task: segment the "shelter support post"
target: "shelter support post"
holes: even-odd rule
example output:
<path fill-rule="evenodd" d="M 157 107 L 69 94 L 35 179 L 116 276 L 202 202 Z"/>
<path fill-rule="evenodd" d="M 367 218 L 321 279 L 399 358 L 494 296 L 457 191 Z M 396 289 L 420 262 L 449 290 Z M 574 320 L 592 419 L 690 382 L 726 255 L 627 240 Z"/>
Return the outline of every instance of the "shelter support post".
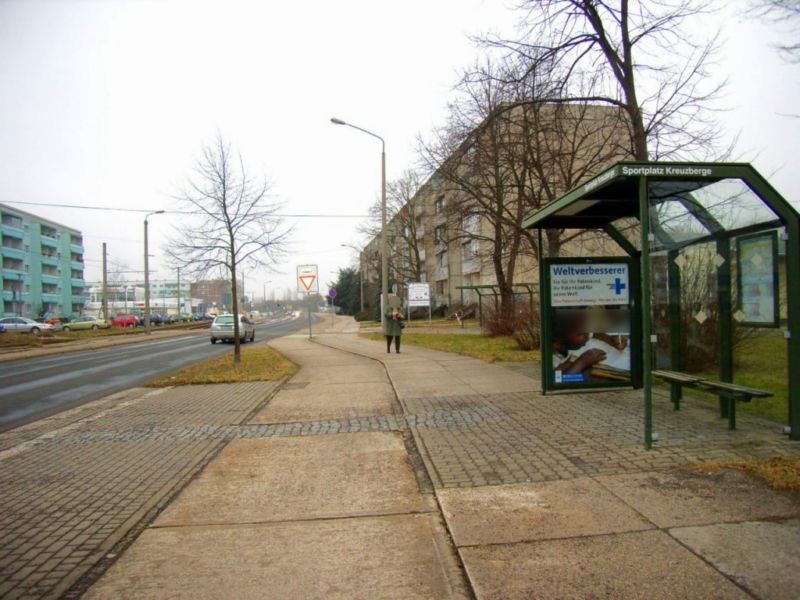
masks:
<path fill-rule="evenodd" d="M 720 348 L 719 377 L 722 382 L 733 383 L 733 329 L 731 291 L 731 263 L 730 241 L 727 237 L 717 240 L 716 249 L 720 264 L 717 269 L 717 291 L 719 335 Z M 729 418 L 730 402 L 728 397 L 719 395 L 720 418 Z"/>
<path fill-rule="evenodd" d="M 651 358 L 652 348 L 652 324 L 650 282 L 650 222 L 648 192 L 648 177 L 640 177 L 638 183 L 639 209 L 641 245 L 641 276 L 640 280 L 642 319 L 641 333 L 642 337 L 642 378 L 644 397 L 644 445 L 646 449 L 652 448 L 652 362 Z"/>
<path fill-rule="evenodd" d="M 683 371 L 683 352 L 684 342 L 681 317 L 681 282 L 680 270 L 675 260 L 679 255 L 679 251 L 670 251 L 667 256 L 668 298 L 668 313 L 670 337 L 670 369 L 674 371 Z M 680 402 L 682 398 L 682 385 L 670 383 L 670 395 L 674 410 L 680 410 Z"/>
<path fill-rule="evenodd" d="M 790 433 L 790 440 L 800 440 L 800 370 L 798 366 L 800 362 L 800 260 L 796 260 L 800 255 L 800 227 L 796 221 L 787 225 L 786 273 L 787 289 L 787 328 L 786 333 L 788 346 L 787 350 L 788 364 L 788 405 Z"/>
<path fill-rule="evenodd" d="M 540 377 L 542 393 L 545 396 L 549 387 L 548 374 L 544 359 L 547 354 L 542 346 L 545 340 L 550 339 L 550 317 L 546 314 L 545 303 L 545 299 L 543 291 L 546 287 L 544 284 L 547 276 L 544 263 L 544 255 L 542 230 L 540 227 L 537 231 L 538 251 L 539 285 L 540 317 L 540 368 L 541 370 Z"/>

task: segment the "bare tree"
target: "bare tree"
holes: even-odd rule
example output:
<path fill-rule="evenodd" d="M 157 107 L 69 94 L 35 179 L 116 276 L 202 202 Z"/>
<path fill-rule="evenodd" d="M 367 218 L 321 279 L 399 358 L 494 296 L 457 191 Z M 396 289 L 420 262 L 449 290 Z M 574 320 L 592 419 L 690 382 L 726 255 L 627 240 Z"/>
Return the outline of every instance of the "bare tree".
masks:
<path fill-rule="evenodd" d="M 422 184 L 421 174 L 417 171 L 410 169 L 403 172 L 399 178 L 387 183 L 387 218 L 389 243 L 391 247 L 389 270 L 390 279 L 401 284 L 411 281 L 416 282 L 421 281 L 422 269 L 420 249 L 419 229 L 422 219 L 423 204 L 418 194 Z M 359 227 L 360 232 L 366 235 L 368 239 L 375 239 L 380 235 L 381 212 L 380 202 L 378 201 L 370 207 L 368 220 Z"/>
<path fill-rule="evenodd" d="M 264 268 L 270 270 L 285 251 L 290 231 L 276 214 L 281 204 L 270 201 L 270 184 L 266 178 L 258 180 L 247 175 L 241 156 L 232 154 L 230 146 L 219 134 L 214 141 L 206 146 L 195 166 L 194 173 L 180 193 L 178 198 L 187 214 L 187 223 L 176 228 L 176 234 L 166 250 L 174 263 L 191 274 L 202 276 L 212 272 L 227 276 L 231 283 L 232 311 L 236 317 L 239 313 L 237 273 L 240 266 L 246 266 L 250 269 Z M 240 362 L 239 319 L 234 317 L 234 333 L 235 343 L 234 362 Z"/>
<path fill-rule="evenodd" d="M 523 40 L 483 39 L 484 44 L 510 52 L 507 56 L 519 64 L 518 74 L 523 79 L 534 77 L 543 70 L 551 75 L 550 100 L 561 102 L 594 102 L 618 107 L 627 114 L 630 153 L 637 160 L 723 155 L 727 150 L 718 146 L 722 136 L 710 105 L 718 98 L 724 83 L 713 77 L 713 60 L 717 46 L 716 34 L 698 42 L 689 36 L 687 23 L 702 18 L 714 8 L 714 2 L 706 0 L 525 0 L 519 5 L 524 11 Z"/>
<path fill-rule="evenodd" d="M 796 40 L 800 31 L 800 0 L 753 0 L 747 13 L 758 18 L 771 25 L 785 27 L 788 34 Z M 783 44 L 775 44 L 778 50 L 788 62 L 796 63 L 800 62 L 800 44 L 796 41 Z"/>
<path fill-rule="evenodd" d="M 448 199 L 448 219 L 445 243 L 459 241 L 485 263 L 491 264 L 500 292 L 501 322 L 512 325 L 514 286 L 519 257 L 526 254 L 536 257 L 536 245 L 532 232 L 521 227 L 525 218 L 575 185 L 616 161 L 627 156 L 619 140 L 627 130 L 623 114 L 618 109 L 581 103 L 566 104 L 554 103 L 536 95 L 546 81 L 506 83 L 490 63 L 481 67 L 481 76 L 463 78 L 458 100 L 451 104 L 449 123 L 437 133 L 433 142 L 421 144 L 421 154 L 441 184 L 441 194 Z M 547 232 L 549 253 L 556 256 L 563 245 L 578 235 L 575 231 L 553 230 Z"/>

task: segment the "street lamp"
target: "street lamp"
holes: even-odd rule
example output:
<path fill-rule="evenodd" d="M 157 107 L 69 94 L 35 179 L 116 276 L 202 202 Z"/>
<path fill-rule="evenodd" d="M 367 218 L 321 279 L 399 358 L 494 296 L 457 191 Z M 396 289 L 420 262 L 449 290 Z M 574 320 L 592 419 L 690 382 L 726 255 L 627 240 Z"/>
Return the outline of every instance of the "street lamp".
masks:
<path fill-rule="evenodd" d="M 150 300 L 149 277 L 148 237 L 148 217 L 157 214 L 163 214 L 165 210 L 160 210 L 147 213 L 144 220 L 144 266 L 145 320 L 145 333 L 150 335 Z"/>
<path fill-rule="evenodd" d="M 342 247 L 346 247 L 350 248 L 359 252 L 359 274 L 360 296 L 360 312 L 364 312 L 364 303 L 363 280 L 363 252 L 359 249 L 349 244 L 341 244 Z"/>
<path fill-rule="evenodd" d="M 386 178 L 385 155 L 385 142 L 382 137 L 372 132 L 334 117 L 330 119 L 333 124 L 348 126 L 380 140 L 382 146 L 381 159 L 381 236 L 380 240 L 381 252 L 381 322 L 383 323 L 385 319 L 384 314 L 385 308 L 388 303 L 388 254 L 386 236 L 387 207 L 386 202 Z"/>

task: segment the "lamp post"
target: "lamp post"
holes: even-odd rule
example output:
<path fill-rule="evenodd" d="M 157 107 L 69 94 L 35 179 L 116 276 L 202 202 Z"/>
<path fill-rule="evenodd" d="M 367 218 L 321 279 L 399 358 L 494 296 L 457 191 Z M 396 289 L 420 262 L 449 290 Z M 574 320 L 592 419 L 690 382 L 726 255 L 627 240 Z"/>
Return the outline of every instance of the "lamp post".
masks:
<path fill-rule="evenodd" d="M 348 126 L 380 140 L 382 146 L 381 159 L 381 236 L 380 240 L 381 252 L 381 320 L 382 324 L 385 319 L 384 314 L 385 308 L 388 302 L 388 255 L 386 233 L 387 207 L 386 200 L 386 178 L 385 155 L 385 142 L 382 137 L 372 132 L 334 117 L 330 119 L 333 124 Z"/>
<path fill-rule="evenodd" d="M 360 298 L 360 312 L 364 312 L 364 302 L 363 279 L 363 252 L 354 246 L 347 244 L 341 244 L 342 247 L 346 247 L 350 248 L 359 252 L 359 276 Z"/>
<path fill-rule="evenodd" d="M 148 217 L 157 214 L 163 214 L 165 210 L 160 210 L 147 213 L 144 220 L 144 271 L 145 315 L 145 333 L 150 335 L 150 300 L 149 277 L 148 235 Z"/>

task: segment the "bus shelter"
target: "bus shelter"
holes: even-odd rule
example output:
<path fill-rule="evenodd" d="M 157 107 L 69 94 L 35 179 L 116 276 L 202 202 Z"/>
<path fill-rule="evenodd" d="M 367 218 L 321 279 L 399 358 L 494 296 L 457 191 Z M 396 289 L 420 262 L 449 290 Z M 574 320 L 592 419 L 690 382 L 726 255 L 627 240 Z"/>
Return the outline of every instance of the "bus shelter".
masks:
<path fill-rule="evenodd" d="M 596 387 L 624 384 L 644 389 L 644 447 L 653 446 L 653 387 L 659 381 L 669 385 L 673 406 L 678 411 L 684 387 L 691 387 L 719 396 L 720 414 L 735 429 L 736 401 L 767 398 L 777 391 L 754 385 L 745 365 L 762 358 L 761 371 L 770 371 L 769 365 L 786 364 L 787 430 L 792 440 L 800 440 L 800 218 L 796 210 L 748 163 L 620 162 L 527 218 L 524 227 L 539 230 L 542 331 L 542 390 Z M 549 229 L 600 230 L 615 249 L 607 255 L 575 258 L 546 257 L 541 231 Z M 595 351 L 571 357 L 573 346 L 587 339 L 594 341 Z M 611 355 L 620 360 L 617 364 L 603 364 Z M 591 370 L 580 370 L 594 360 Z"/>

